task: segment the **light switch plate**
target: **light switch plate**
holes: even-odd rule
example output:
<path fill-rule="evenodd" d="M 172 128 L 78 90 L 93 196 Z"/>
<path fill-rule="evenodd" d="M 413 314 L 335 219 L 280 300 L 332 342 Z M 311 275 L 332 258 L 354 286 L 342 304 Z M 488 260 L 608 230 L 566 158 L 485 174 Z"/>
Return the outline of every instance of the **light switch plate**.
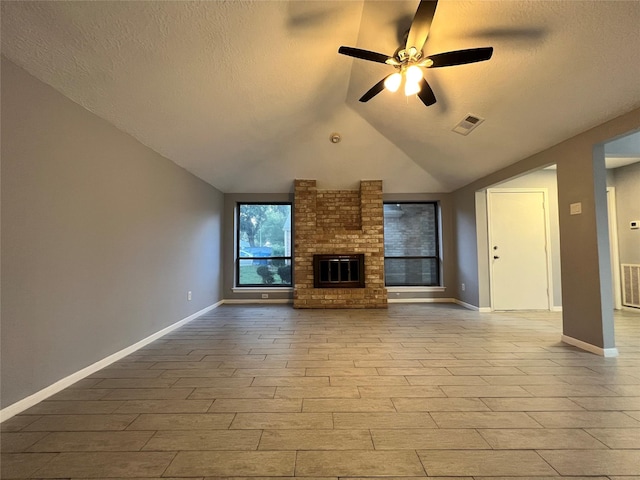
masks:
<path fill-rule="evenodd" d="M 570 204 L 570 215 L 578 215 L 582 213 L 581 207 L 582 207 L 581 201 L 576 203 L 574 203 Z"/>

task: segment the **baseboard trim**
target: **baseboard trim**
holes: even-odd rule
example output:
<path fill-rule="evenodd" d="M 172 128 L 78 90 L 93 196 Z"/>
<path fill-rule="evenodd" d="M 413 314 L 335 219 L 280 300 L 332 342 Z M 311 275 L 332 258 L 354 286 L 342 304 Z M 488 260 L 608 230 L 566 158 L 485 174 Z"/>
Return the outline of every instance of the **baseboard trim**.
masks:
<path fill-rule="evenodd" d="M 602 348 L 588 343 L 563 334 L 561 337 L 561 341 L 568 344 L 589 352 L 605 357 L 618 357 L 618 348 Z"/>
<path fill-rule="evenodd" d="M 623 305 L 621 308 L 622 311 L 632 312 L 636 312 L 636 313 L 640 312 L 640 309 L 637 307 L 631 307 Z"/>
<path fill-rule="evenodd" d="M 225 301 L 219 301 L 149 336 L 139 341 L 134 344 L 104 358 L 54 383 L 35 393 L 0 410 L 0 423 L 5 421 L 22 412 L 88 376 L 127 356 L 154 341 L 221 305 Z"/>
<path fill-rule="evenodd" d="M 425 298 L 416 297 L 412 298 L 388 298 L 387 302 L 390 303 L 455 303 L 455 300 L 452 298 Z"/>
<path fill-rule="evenodd" d="M 552 306 L 551 309 L 552 312 L 561 312 L 563 311 L 563 307 L 561 306 Z"/>
<path fill-rule="evenodd" d="M 485 307 L 479 307 L 460 300 L 458 299 L 454 299 L 454 303 L 463 307 L 470 310 L 477 311 L 483 313 L 489 312 L 491 311 L 489 308 Z"/>

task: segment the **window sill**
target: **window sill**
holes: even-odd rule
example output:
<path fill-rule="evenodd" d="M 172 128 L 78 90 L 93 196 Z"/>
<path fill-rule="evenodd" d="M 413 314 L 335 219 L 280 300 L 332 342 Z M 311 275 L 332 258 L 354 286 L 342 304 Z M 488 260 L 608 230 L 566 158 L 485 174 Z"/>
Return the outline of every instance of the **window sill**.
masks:
<path fill-rule="evenodd" d="M 390 287 L 386 287 L 389 293 L 415 293 L 438 292 L 442 292 L 446 291 L 446 287 L 440 286 L 423 287 L 421 286 L 392 286 Z"/>
<path fill-rule="evenodd" d="M 400 287 L 400 286 L 385 287 L 389 293 L 414 293 L 437 292 L 445 292 L 447 287 L 439 286 L 428 287 L 414 286 Z M 294 287 L 232 287 L 232 293 L 240 293 L 281 292 L 292 292 Z"/>
<path fill-rule="evenodd" d="M 233 287 L 232 290 L 233 293 L 258 293 L 265 292 L 263 293 L 286 292 L 293 292 L 293 287 Z"/>

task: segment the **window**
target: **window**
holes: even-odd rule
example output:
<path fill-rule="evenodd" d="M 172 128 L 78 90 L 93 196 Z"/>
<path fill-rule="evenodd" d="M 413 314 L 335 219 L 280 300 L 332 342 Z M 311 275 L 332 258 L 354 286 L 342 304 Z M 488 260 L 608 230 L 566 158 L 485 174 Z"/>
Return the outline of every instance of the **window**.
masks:
<path fill-rule="evenodd" d="M 237 208 L 236 280 L 236 286 L 256 287 L 261 286 L 283 286 L 287 287 L 292 285 L 292 277 L 291 218 L 291 203 L 239 203 Z"/>
<path fill-rule="evenodd" d="M 434 202 L 426 203 L 384 203 L 385 286 L 440 286 L 440 270 L 438 220 L 438 205 Z"/>

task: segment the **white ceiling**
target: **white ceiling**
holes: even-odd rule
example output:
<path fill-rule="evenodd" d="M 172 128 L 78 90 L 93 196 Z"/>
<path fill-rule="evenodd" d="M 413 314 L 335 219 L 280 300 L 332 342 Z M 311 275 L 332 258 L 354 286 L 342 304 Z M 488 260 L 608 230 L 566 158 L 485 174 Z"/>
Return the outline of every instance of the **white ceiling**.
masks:
<path fill-rule="evenodd" d="M 317 179 L 321 188 L 350 188 L 361 179 L 382 179 L 387 193 L 451 191 L 594 126 L 640 106 L 640 1 L 551 1 L 529 0 L 466 1 L 440 0 L 424 54 L 493 45 L 495 55 L 487 62 L 426 71 L 438 102 L 427 109 L 417 98 L 383 92 L 365 105 L 357 99 L 392 69 L 388 66 L 337 55 L 338 46 L 345 45 L 392 54 L 400 44 L 399 36 L 408 28 L 419 1 L 366 1 L 158 1 L 152 2 L 2 1 L 2 53 L 44 82 L 224 192 L 289 192 L 295 178 Z M 466 138 L 450 131 L 469 112 L 487 119 Z M 332 131 L 343 135 L 338 145 L 328 141 Z"/>

